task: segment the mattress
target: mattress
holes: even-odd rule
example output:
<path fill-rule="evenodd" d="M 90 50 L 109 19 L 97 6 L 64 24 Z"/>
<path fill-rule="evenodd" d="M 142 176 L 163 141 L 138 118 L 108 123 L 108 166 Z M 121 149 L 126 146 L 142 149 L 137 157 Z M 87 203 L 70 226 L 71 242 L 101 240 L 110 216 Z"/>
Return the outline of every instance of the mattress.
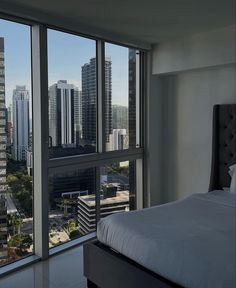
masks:
<path fill-rule="evenodd" d="M 235 233 L 236 201 L 235 194 L 221 191 L 215 191 L 208 193 L 204 193 L 194 194 L 181 200 L 158 206 L 141 210 L 124 213 L 114 214 L 103 219 L 98 224 L 97 233 L 97 237 L 99 241 L 138 263 L 150 270 L 184 287 L 197 288 L 215 288 L 219 287 L 236 288 L 236 282 L 235 276 L 236 266 L 236 231 Z"/>

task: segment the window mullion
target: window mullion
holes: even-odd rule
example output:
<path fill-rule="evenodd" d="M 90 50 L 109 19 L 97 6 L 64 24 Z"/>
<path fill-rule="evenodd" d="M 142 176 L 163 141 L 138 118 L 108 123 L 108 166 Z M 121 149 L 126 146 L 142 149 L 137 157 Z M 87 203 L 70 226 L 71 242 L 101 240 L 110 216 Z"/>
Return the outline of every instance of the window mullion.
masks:
<path fill-rule="evenodd" d="M 97 44 L 97 153 L 101 153 L 105 152 L 105 100 L 105 70 L 104 72 L 105 67 L 104 62 L 105 64 L 105 59 L 104 42 L 98 39 Z M 100 218 L 100 166 L 96 166 L 96 191 L 95 195 L 96 201 L 96 208 L 95 206 L 96 214 L 96 224 L 97 224 Z"/>
<path fill-rule="evenodd" d="M 97 40 L 97 151 L 101 153 L 106 151 L 105 150 L 105 82 L 104 59 L 105 55 L 104 48 L 104 42 L 99 40 L 98 42 Z"/>
<path fill-rule="evenodd" d="M 47 56 L 47 29 L 41 25 L 34 25 L 32 28 L 32 65 L 33 87 L 33 131 L 35 132 L 33 136 L 34 169 L 34 230 L 35 254 L 39 256 L 43 259 L 48 259 L 48 89 Z"/>

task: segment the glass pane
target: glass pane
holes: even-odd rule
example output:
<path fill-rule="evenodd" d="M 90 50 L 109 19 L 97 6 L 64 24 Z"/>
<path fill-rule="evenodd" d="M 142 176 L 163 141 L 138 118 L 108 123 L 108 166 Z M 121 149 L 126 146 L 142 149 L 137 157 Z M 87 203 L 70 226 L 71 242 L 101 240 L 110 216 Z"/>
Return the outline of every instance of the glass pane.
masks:
<path fill-rule="evenodd" d="M 49 207 L 50 205 L 49 214 L 49 247 L 51 248 L 55 246 L 69 241 L 87 234 L 88 233 L 94 231 L 96 227 L 95 217 L 94 219 L 89 227 L 89 230 L 85 230 L 84 227 L 83 222 L 80 221 L 81 213 L 87 213 L 86 208 L 83 204 L 83 197 L 86 197 L 90 199 L 95 199 L 96 185 L 96 168 L 90 168 L 88 169 L 79 169 L 62 173 L 55 173 L 50 175 L 49 182 Z M 95 206 L 92 206 L 93 215 L 95 215 Z M 89 220 L 85 219 L 83 220 L 87 222 Z"/>
<path fill-rule="evenodd" d="M 49 152 L 50 158 L 54 158 L 74 155 L 92 153 L 96 152 L 97 109 L 96 105 L 97 101 L 96 68 L 96 41 L 73 35 L 53 30 L 48 30 L 48 66 L 49 96 Z"/>
<path fill-rule="evenodd" d="M 126 161 L 105 166 L 100 168 L 100 219 L 114 213 L 123 212 L 137 209 L 136 208 L 136 182 L 135 165 L 135 161 Z"/>
<path fill-rule="evenodd" d="M 29 140 L 32 134 L 31 85 L 31 66 L 30 27 L 22 24 L 18 24 L 0 19 L 0 266 L 14 261 L 31 254 L 33 251 L 33 229 L 32 206 L 33 189 L 32 182 L 32 166 L 29 167 L 27 161 L 27 154 L 32 152 L 32 144 Z"/>
<path fill-rule="evenodd" d="M 106 43 L 105 46 L 105 118 L 106 150 L 108 151 L 121 150 L 139 146 L 139 142 L 137 139 L 138 137 L 136 125 L 136 120 L 138 108 L 139 94 L 139 79 L 138 75 L 139 71 L 138 65 L 139 53 L 137 50 Z"/>

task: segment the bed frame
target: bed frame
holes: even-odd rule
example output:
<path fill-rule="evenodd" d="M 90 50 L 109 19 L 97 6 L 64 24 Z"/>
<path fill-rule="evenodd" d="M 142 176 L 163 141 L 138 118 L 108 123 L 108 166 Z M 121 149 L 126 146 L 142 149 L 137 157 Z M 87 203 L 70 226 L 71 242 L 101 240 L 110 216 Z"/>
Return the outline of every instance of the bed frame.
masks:
<path fill-rule="evenodd" d="M 215 105 L 213 111 L 213 128 L 212 151 L 212 161 L 210 182 L 209 191 L 217 190 L 221 190 L 225 187 L 230 187 L 230 177 L 228 173 L 229 166 L 236 163 L 236 104 L 232 104 L 230 105 Z"/>
<path fill-rule="evenodd" d="M 154 273 L 126 257 L 116 252 L 110 248 L 102 244 L 98 241 L 93 241 L 84 245 L 84 274 L 87 279 L 87 288 L 142 288 L 146 287 L 151 288 L 180 288 L 181 286 L 166 279 L 157 274 Z M 230 105 L 215 105 L 213 112 L 213 130 L 212 153 L 212 163 L 210 181 L 209 191 L 216 190 L 222 190 L 223 187 L 229 187 L 230 183 L 230 178 L 228 174 L 228 167 L 234 163 L 236 163 L 236 104 Z"/>

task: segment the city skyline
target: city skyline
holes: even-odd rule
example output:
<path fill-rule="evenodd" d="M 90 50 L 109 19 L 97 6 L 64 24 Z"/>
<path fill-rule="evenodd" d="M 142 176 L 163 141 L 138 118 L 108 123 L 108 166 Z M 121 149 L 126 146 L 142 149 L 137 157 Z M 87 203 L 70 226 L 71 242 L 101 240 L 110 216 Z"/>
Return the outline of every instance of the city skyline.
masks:
<path fill-rule="evenodd" d="M 50 86 L 60 80 L 66 80 L 70 83 L 73 83 L 81 91 L 81 67 L 91 59 L 96 53 L 94 40 L 89 39 L 54 30 L 48 29 L 48 68 L 49 74 L 48 81 Z M 0 37 L 3 37 L 5 41 L 5 76 L 6 98 L 6 104 L 7 108 L 12 102 L 12 94 L 16 85 L 25 86 L 30 94 L 30 107 L 31 105 L 31 66 L 30 27 L 26 25 L 13 23 L 6 20 L 0 20 Z M 113 69 L 112 73 L 113 77 L 112 94 L 112 105 L 116 104 L 123 106 L 128 106 L 128 48 L 106 43 L 105 48 L 106 56 L 111 58 Z"/>
<path fill-rule="evenodd" d="M 6 49 L 1 45 L 0 61 L 1 113 L 1 174 L 2 196 L 0 200 L 1 223 L 5 225 L 0 229 L 3 247 L 0 251 L 3 255 L 0 264 L 13 261 L 21 256 L 22 251 L 28 255 L 33 252 L 33 207 L 32 203 L 33 191 L 32 180 L 33 170 L 32 135 L 30 125 L 32 115 L 28 112 L 32 104 L 30 97 L 30 90 L 25 81 L 21 83 L 17 80 L 12 86 L 8 96 L 13 100 L 5 102 L 5 86 L 7 62 L 4 58 Z M 80 72 L 81 87 L 71 80 L 69 74 L 59 73 L 55 82 L 49 83 L 48 91 L 49 107 L 49 133 L 51 140 L 49 148 L 49 157 L 64 157 L 79 154 L 95 153 L 97 143 L 97 89 L 96 85 L 97 81 L 96 58 L 90 55 L 88 59 L 81 58 L 82 63 L 76 66 Z M 50 201 L 49 223 L 50 247 L 69 241 L 75 237 L 81 237 L 84 233 L 80 222 L 78 200 L 74 200 L 73 195 L 83 196 L 84 191 L 89 195 L 95 194 L 97 187 L 95 166 L 90 168 L 72 171 L 68 171 L 64 176 L 60 174 L 54 174 L 49 183 Z M 106 151 L 121 150 L 129 148 L 129 133 L 130 119 L 128 115 L 130 108 L 135 112 L 135 103 L 131 102 L 134 107 L 127 107 L 130 102 L 130 92 L 134 89 L 130 86 L 126 88 L 127 95 L 119 95 L 121 105 L 115 101 L 112 87 L 121 79 L 115 77 L 113 71 L 118 68 L 113 66 L 113 61 L 107 55 L 111 45 L 106 45 L 104 74 L 105 78 L 105 121 L 104 125 L 106 140 Z M 133 188 L 129 176 L 128 170 L 132 171 L 132 165 L 120 166 L 119 162 L 101 169 L 101 181 L 106 181 L 103 185 L 103 198 L 113 198 L 116 208 L 107 212 L 112 213 L 118 211 L 120 191 L 128 189 L 122 212 L 133 202 L 129 196 L 129 187 Z M 127 81 L 133 85 L 130 81 L 131 74 L 134 81 L 133 71 L 128 71 L 135 68 L 127 58 Z M 27 239 L 26 247 L 22 248 L 18 241 L 23 241 Z M 62 61 L 55 59 L 60 65 L 64 65 L 63 61 L 69 61 L 62 57 Z M 12 71 L 13 75 L 19 73 L 21 67 L 17 67 L 18 71 Z M 5 37 L 0 38 L 5 45 Z M 112 192 L 116 186 L 117 194 Z M 49 61 L 49 66 L 55 66 Z M 17 220 L 19 224 L 16 230 Z M 73 228 L 69 225 L 73 222 Z"/>
<path fill-rule="evenodd" d="M 34 224 L 33 215 L 34 176 L 33 165 L 33 144 L 37 145 L 32 138 L 32 122 L 30 28 L 23 25 L 0 20 L 0 127 L 0 158 L 1 162 L 0 193 L 0 265 L 9 263 L 33 253 Z M 97 130 L 98 121 L 97 112 L 97 76 L 96 41 L 52 30 L 48 30 L 48 69 L 49 139 L 49 158 L 55 158 L 95 152 L 99 137 Z M 132 164 L 117 162 L 102 167 L 93 165 L 85 169 L 68 170 L 64 173 L 54 173 L 50 175 L 48 184 L 49 200 L 49 248 L 82 236 L 87 232 L 82 227 L 78 202 L 80 197 L 96 194 L 100 186 L 102 188 L 101 205 L 106 200 L 106 212 L 102 217 L 112 213 L 128 210 L 134 206 L 134 190 L 129 196 L 129 187 L 133 188 L 133 179 L 128 178 L 132 170 Z M 130 96 L 135 96 L 134 81 L 135 65 L 131 65 L 129 54 L 131 49 L 136 56 L 136 50 L 106 43 L 105 48 L 104 79 L 104 133 L 106 145 L 105 151 L 122 150 L 129 148 L 129 124 L 135 122 L 135 114 L 129 114 L 130 109 L 135 112 L 135 102 L 131 102 Z M 100 184 L 97 177 L 99 168 Z M 126 197 L 120 196 L 124 191 Z"/>

